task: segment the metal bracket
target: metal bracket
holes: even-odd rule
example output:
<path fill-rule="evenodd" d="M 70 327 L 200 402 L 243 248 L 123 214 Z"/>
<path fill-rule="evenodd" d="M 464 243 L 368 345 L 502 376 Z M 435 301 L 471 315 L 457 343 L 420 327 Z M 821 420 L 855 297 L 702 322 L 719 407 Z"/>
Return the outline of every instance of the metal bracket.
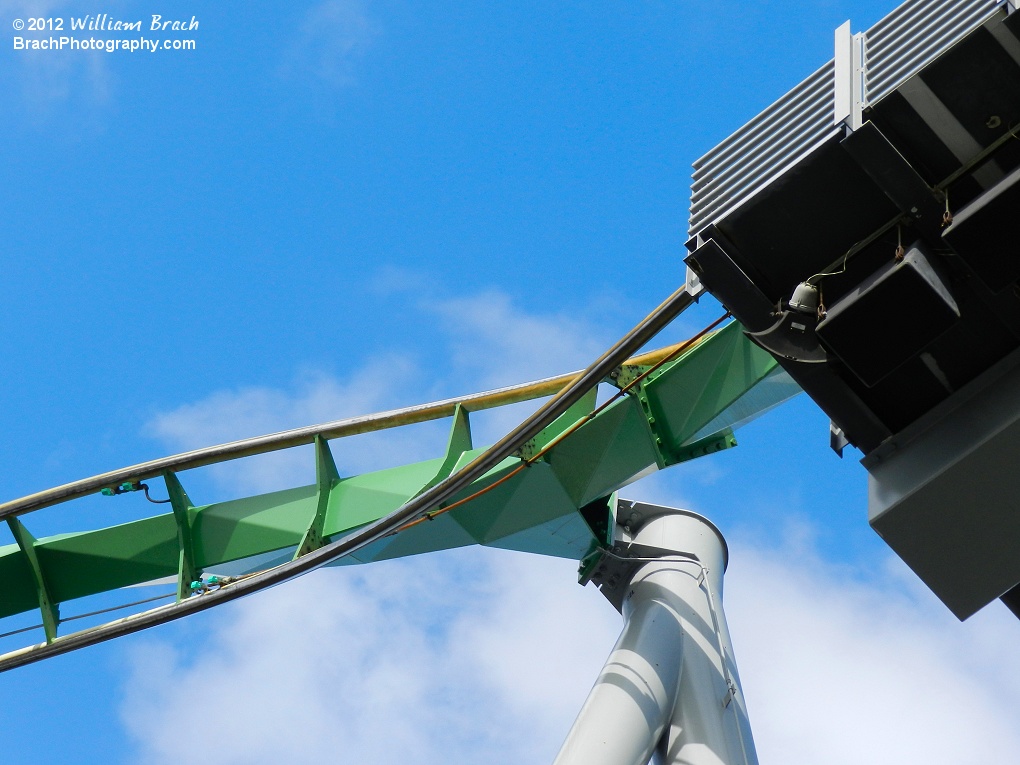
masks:
<path fill-rule="evenodd" d="M 15 516 L 11 516 L 6 519 L 9 527 L 30 568 L 35 585 L 47 643 L 51 643 L 56 639 L 59 622 L 59 605 L 50 595 L 35 548 L 36 539 Z"/>
<path fill-rule="evenodd" d="M 525 442 L 518 448 L 514 454 L 522 460 L 526 462 L 531 460 L 541 451 L 541 447 L 537 443 L 536 439 L 532 438 Z"/>
<path fill-rule="evenodd" d="M 625 365 L 619 367 L 611 373 L 607 379 L 608 383 L 622 390 L 630 385 L 651 367 L 646 365 Z"/>
<path fill-rule="evenodd" d="M 617 610 L 622 612 L 622 607 L 626 594 L 626 589 L 634 575 L 643 563 L 636 561 L 628 561 L 629 546 L 618 544 L 609 549 L 599 548 L 581 560 L 578 575 L 578 581 L 583 587 L 590 581 L 595 585 Z"/>
<path fill-rule="evenodd" d="M 605 497 L 598 498 L 577 510 L 591 532 L 593 539 L 591 547 L 582 560 L 578 575 L 585 576 L 584 568 L 587 561 L 591 563 L 593 554 L 597 558 L 600 549 L 611 547 L 614 541 L 616 521 L 617 496 L 615 493 Z"/>
<path fill-rule="evenodd" d="M 863 123 L 863 110 L 867 106 L 866 87 L 866 37 L 864 33 L 853 34 L 848 20 L 835 31 L 834 85 L 834 126 L 845 125 L 851 132 L 860 128 Z"/>
<path fill-rule="evenodd" d="M 662 434 L 657 426 L 657 422 L 643 382 L 630 389 L 631 393 L 638 399 L 656 451 L 656 461 L 660 470 L 674 463 L 672 454 L 664 439 Z"/>
<path fill-rule="evenodd" d="M 177 525 L 179 554 L 177 601 L 181 602 L 192 594 L 191 583 L 200 580 L 201 572 L 195 560 L 190 519 L 190 511 L 194 506 L 174 472 L 167 470 L 163 475 L 174 516 Z"/>
<path fill-rule="evenodd" d="M 707 290 L 702 283 L 699 275 L 689 265 L 686 269 L 685 284 L 685 289 L 688 294 L 697 301 L 700 296 Z"/>
<path fill-rule="evenodd" d="M 851 444 L 842 429 L 830 420 L 830 447 L 842 460 L 844 449 Z"/>
<path fill-rule="evenodd" d="M 735 447 L 738 445 L 732 429 L 728 428 L 680 447 L 673 452 L 674 464 L 690 460 Z"/>
<path fill-rule="evenodd" d="M 619 541 L 610 548 L 597 548 L 582 559 L 579 566 L 578 581 L 582 586 L 590 582 L 594 583 L 602 593 L 618 611 L 622 611 L 622 607 L 628 593 L 628 587 L 633 577 L 639 568 L 654 559 L 688 557 L 675 551 L 623 541 Z M 698 563 L 697 557 L 690 555 L 691 562 Z"/>
<path fill-rule="evenodd" d="M 727 679 L 728 690 L 723 699 L 722 706 L 724 709 L 729 707 L 738 692 L 736 687 L 732 680 Z"/>
<path fill-rule="evenodd" d="M 514 456 L 526 461 L 532 460 L 551 443 L 560 437 L 567 428 L 572 426 L 583 417 L 588 417 L 595 409 L 598 393 L 597 386 L 592 388 L 586 393 L 550 426 L 544 429 L 533 438 L 524 443 L 514 452 Z"/>
<path fill-rule="evenodd" d="M 331 489 L 340 481 L 339 474 L 327 442 L 321 435 L 315 435 L 314 440 L 316 459 L 316 479 L 317 491 L 316 510 L 292 558 L 296 559 L 323 546 L 324 542 L 323 533 Z"/>
<path fill-rule="evenodd" d="M 637 570 L 652 559 L 669 558 L 688 558 L 694 563 L 701 565 L 695 554 L 631 542 L 629 537 L 649 519 L 644 515 L 647 508 L 634 500 L 619 499 L 614 496 L 609 499 L 616 521 L 612 536 L 613 542 L 599 545 L 593 549 L 579 562 L 578 581 L 582 586 L 592 581 L 619 612 L 628 593 L 628 586 Z"/>
<path fill-rule="evenodd" d="M 698 440 L 678 447 L 673 447 L 658 425 L 653 408 L 642 383 L 627 391 L 634 395 L 640 403 L 656 452 L 658 467 L 662 469 L 683 462 L 737 446 L 737 442 L 731 429 L 727 428 Z"/>

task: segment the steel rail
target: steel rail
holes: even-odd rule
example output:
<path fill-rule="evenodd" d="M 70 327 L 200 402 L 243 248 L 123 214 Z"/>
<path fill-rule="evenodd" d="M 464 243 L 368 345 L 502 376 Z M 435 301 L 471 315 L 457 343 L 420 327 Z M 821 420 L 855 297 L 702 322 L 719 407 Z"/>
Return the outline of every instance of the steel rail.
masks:
<path fill-rule="evenodd" d="M 583 372 L 576 371 L 544 379 L 479 393 L 308 426 L 245 439 L 160 458 L 89 477 L 9 501 L 0 504 L 0 520 L 76 499 L 130 481 L 141 481 L 157 477 L 167 470 L 182 471 L 313 443 L 315 436 L 320 436 L 326 440 L 452 417 L 458 404 L 470 411 L 480 411 L 553 395 Z M 652 365 L 676 352 L 684 342 L 633 357 L 622 363 L 633 365 Z"/>
<path fill-rule="evenodd" d="M 75 633 L 0 656 L 0 672 L 8 670 L 175 620 L 277 585 L 321 567 L 363 548 L 453 497 L 514 453 L 519 447 L 551 424 L 616 368 L 622 364 L 694 301 L 684 288 L 679 288 L 635 327 L 513 430 L 460 470 L 377 521 L 290 562 L 230 583 L 217 590 Z"/>

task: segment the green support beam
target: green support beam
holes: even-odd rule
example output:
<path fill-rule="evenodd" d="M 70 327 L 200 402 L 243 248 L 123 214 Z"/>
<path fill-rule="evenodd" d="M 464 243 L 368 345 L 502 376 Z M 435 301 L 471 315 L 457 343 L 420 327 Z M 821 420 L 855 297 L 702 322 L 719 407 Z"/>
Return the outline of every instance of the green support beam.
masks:
<path fill-rule="evenodd" d="M 502 461 L 449 502 L 483 494 L 426 522 L 374 542 L 335 565 L 349 565 L 474 544 L 580 559 L 611 540 L 608 496 L 648 472 L 736 445 L 731 427 L 795 394 L 796 386 L 777 384 L 775 360 L 747 340 L 738 324 L 732 324 L 652 372 L 620 398 L 594 415 L 597 391 L 592 391 L 513 456 Z M 443 457 L 341 479 L 323 434 L 315 438 L 316 484 L 195 507 L 172 471 L 163 472 L 173 512 L 106 528 L 45 538 L 26 544 L 27 532 L 16 532 L 20 544 L 0 547 L 0 618 L 42 605 L 55 635 L 57 603 L 176 575 L 180 599 L 191 594 L 186 588 L 202 574 L 236 575 L 300 557 L 392 512 L 484 451 L 473 446 L 466 407 L 453 407 L 450 437 Z M 650 367 L 644 364 L 621 368 L 612 382 L 622 388 Z M 766 378 L 771 382 L 749 395 Z M 531 464 L 519 471 L 523 458 Z"/>

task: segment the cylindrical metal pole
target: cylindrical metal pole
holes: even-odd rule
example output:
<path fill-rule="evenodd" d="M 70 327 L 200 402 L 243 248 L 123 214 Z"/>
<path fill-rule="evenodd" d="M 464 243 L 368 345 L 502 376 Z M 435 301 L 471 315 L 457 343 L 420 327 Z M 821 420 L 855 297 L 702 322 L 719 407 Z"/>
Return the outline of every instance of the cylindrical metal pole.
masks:
<path fill-rule="evenodd" d="M 717 529 L 703 517 L 684 511 L 660 508 L 661 514 L 645 518 L 632 541 L 644 549 L 655 549 L 671 555 L 641 567 L 631 580 L 623 605 L 624 629 L 555 761 L 555 765 L 646 765 L 653 756 L 663 765 L 758 765 L 722 607 L 722 577 L 726 562 L 726 544 Z"/>
<path fill-rule="evenodd" d="M 683 633 L 682 620 L 673 598 L 661 597 L 659 584 L 650 577 L 637 585 L 634 593 L 625 606 L 625 626 L 556 760 L 555 765 L 646 765 L 670 718 L 680 684 Z"/>

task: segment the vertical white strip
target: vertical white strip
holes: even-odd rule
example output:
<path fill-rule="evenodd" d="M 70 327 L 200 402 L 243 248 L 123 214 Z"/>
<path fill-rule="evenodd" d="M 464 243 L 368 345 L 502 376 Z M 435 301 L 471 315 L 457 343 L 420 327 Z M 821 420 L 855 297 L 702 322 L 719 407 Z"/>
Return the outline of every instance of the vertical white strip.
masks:
<path fill-rule="evenodd" d="M 849 20 L 835 30 L 834 81 L 834 125 L 850 124 L 854 105 L 854 41 Z"/>

